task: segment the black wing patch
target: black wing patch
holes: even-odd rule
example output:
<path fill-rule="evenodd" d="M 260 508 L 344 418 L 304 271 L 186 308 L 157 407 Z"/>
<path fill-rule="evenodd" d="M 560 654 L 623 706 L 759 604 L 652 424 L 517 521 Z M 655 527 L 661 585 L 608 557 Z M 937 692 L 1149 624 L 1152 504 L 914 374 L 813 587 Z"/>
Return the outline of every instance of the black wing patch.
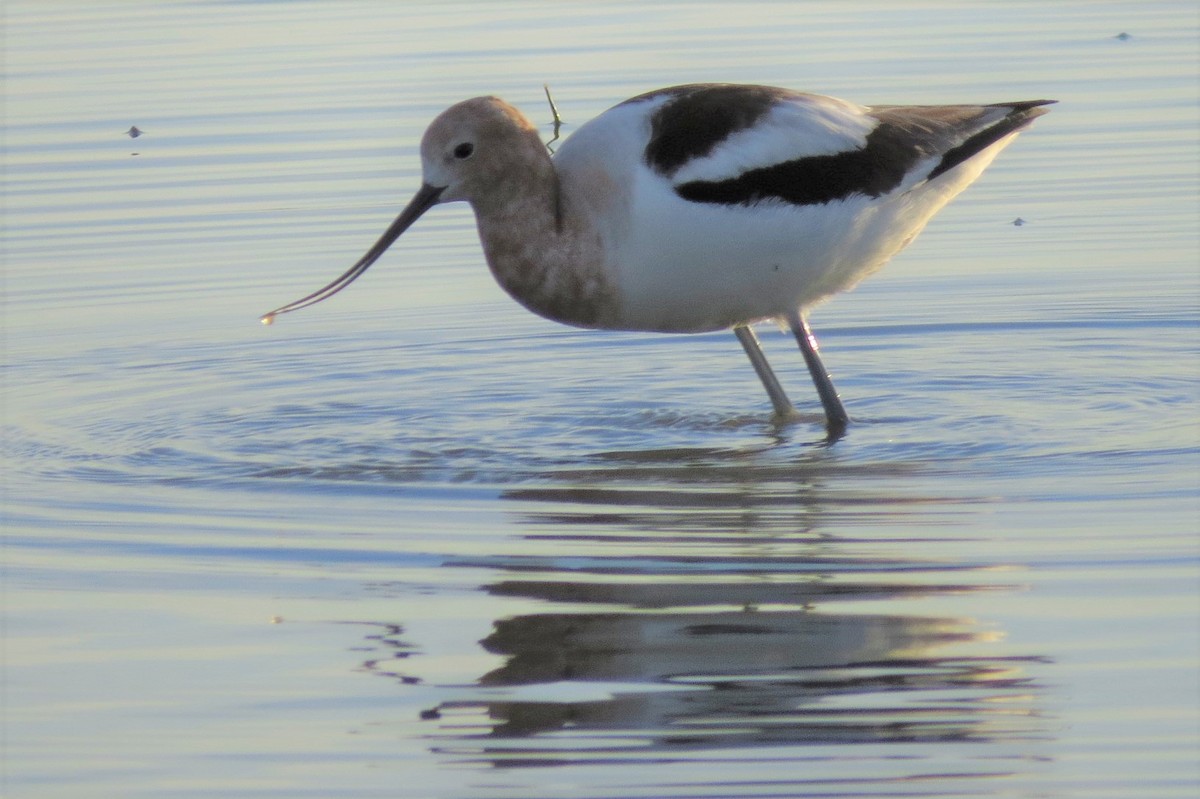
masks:
<path fill-rule="evenodd" d="M 860 194 L 875 197 L 885 194 L 898 186 L 909 169 L 927 153 L 915 147 L 899 126 L 881 123 L 867 137 L 866 145 L 861 149 L 834 154 L 801 158 L 747 171 L 736 177 L 718 181 L 692 181 L 675 186 L 675 191 L 681 197 L 691 201 L 735 205 L 750 205 L 769 200 L 776 200 L 796 205 L 822 204 Z"/>
<path fill-rule="evenodd" d="M 856 196 L 878 197 L 893 191 L 920 160 L 942 155 L 924 179 L 931 180 L 956 167 L 1004 137 L 1023 128 L 1046 111 L 1039 107 L 1055 101 L 1042 100 L 981 106 L 878 107 L 869 112 L 878 121 L 862 148 L 835 154 L 801 158 L 747 171 L 735 177 L 717 181 L 696 180 L 676 185 L 675 192 L 688 201 L 732 205 L 752 205 L 766 201 L 779 201 L 795 205 L 823 204 Z M 676 169 L 690 158 L 704 156 L 729 133 L 753 124 L 753 120 L 736 126 L 726 126 L 724 135 L 707 140 L 703 148 L 697 146 L 683 160 L 664 159 Z M 980 129 L 980 119 L 994 115 L 993 108 L 1009 108 L 1009 114 Z M 705 129 L 707 124 L 697 117 L 677 120 Z M 657 162 L 650 164 L 667 173 Z M 683 156 L 682 148 L 674 154 Z"/>
<path fill-rule="evenodd" d="M 793 94 L 785 90 L 772 87 L 727 84 L 696 84 L 671 88 L 633 98 L 631 102 L 668 94 L 675 95 L 655 112 L 651 121 L 651 136 L 644 155 L 646 163 L 658 173 L 669 175 L 689 161 L 706 156 L 720 143 L 736 132 L 751 127 L 780 100 Z"/>

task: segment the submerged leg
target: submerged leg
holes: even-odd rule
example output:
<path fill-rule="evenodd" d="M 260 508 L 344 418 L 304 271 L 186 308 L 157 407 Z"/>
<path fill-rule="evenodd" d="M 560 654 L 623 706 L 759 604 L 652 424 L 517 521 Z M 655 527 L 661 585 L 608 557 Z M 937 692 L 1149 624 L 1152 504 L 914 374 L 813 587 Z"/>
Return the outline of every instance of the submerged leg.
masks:
<path fill-rule="evenodd" d="M 825 411 L 829 433 L 836 436 L 843 432 L 849 421 L 849 417 L 842 404 L 828 372 L 819 357 L 817 342 L 802 312 L 798 310 L 788 314 L 787 321 L 797 340 Z"/>
<path fill-rule="evenodd" d="M 794 414 L 795 410 L 766 359 L 758 340 L 751 328 L 745 325 L 738 325 L 732 329 L 745 350 L 755 370 L 763 384 L 768 394 L 777 415 L 782 417 L 786 417 Z"/>

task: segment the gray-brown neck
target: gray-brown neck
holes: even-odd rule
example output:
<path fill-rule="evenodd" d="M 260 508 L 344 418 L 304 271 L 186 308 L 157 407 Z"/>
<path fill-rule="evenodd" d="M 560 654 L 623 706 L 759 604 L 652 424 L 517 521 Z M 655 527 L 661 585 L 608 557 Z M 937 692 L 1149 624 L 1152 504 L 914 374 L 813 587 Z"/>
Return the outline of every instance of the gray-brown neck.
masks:
<path fill-rule="evenodd" d="M 504 178 L 487 196 L 472 201 L 485 254 L 495 279 L 511 296 L 534 313 L 559 322 L 584 327 L 600 326 L 614 319 L 612 291 L 604 272 L 601 245 L 594 226 L 563 191 L 562 183 L 541 141 L 537 140 L 538 153 L 526 152 L 519 169 Z"/>

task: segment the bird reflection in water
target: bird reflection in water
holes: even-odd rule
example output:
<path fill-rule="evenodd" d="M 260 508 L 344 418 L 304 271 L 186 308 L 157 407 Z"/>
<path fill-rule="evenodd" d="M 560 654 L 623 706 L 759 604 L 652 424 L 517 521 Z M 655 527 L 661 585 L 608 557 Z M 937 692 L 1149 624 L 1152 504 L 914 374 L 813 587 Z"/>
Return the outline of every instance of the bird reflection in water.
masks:
<path fill-rule="evenodd" d="M 528 599 L 549 610 L 498 619 L 481 646 L 504 662 L 478 678 L 477 695 L 459 693 L 427 711 L 431 746 L 445 756 L 508 766 L 682 758 L 713 748 L 904 742 L 1009 742 L 1045 738 L 1045 722 L 1038 708 L 1037 657 L 997 653 L 1000 633 L 969 618 L 911 614 L 908 600 L 1014 589 L 994 583 L 990 565 L 915 558 L 933 549 L 944 530 L 931 535 L 926 527 L 906 539 L 894 535 L 898 524 L 926 525 L 935 499 L 871 495 L 858 478 L 852 491 L 784 465 L 746 482 L 746 469 L 676 469 L 657 464 L 649 481 L 628 480 L 628 471 L 601 468 L 558 486 L 515 489 L 508 498 L 520 503 L 525 541 L 544 545 L 546 554 L 454 560 L 457 568 L 476 567 L 507 576 L 484 587 L 491 596 Z M 835 535 L 823 529 L 868 529 L 884 521 L 890 537 Z"/>

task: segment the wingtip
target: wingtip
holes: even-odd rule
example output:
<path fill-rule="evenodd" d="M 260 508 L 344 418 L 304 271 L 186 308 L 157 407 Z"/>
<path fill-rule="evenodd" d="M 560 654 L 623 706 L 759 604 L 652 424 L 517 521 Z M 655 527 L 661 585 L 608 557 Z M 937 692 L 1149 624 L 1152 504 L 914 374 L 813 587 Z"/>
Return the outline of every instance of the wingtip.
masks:
<path fill-rule="evenodd" d="M 957 146 L 952 148 L 944 153 L 942 159 L 927 176 L 926 180 L 932 180 L 967 160 L 988 147 L 1006 137 L 1021 131 L 1031 124 L 1034 119 L 1049 111 L 1043 107 L 1058 101 L 1042 99 L 1038 100 L 991 104 L 986 107 L 1002 109 L 1006 112 L 987 127 L 971 136 Z"/>
<path fill-rule="evenodd" d="M 1006 108 L 1013 112 L 1031 112 L 1033 116 L 1048 113 L 1048 109 L 1042 109 L 1041 107 L 1058 103 L 1060 101 L 1053 99 L 1037 99 L 1039 100 L 1021 101 L 991 104 L 990 107 Z"/>

